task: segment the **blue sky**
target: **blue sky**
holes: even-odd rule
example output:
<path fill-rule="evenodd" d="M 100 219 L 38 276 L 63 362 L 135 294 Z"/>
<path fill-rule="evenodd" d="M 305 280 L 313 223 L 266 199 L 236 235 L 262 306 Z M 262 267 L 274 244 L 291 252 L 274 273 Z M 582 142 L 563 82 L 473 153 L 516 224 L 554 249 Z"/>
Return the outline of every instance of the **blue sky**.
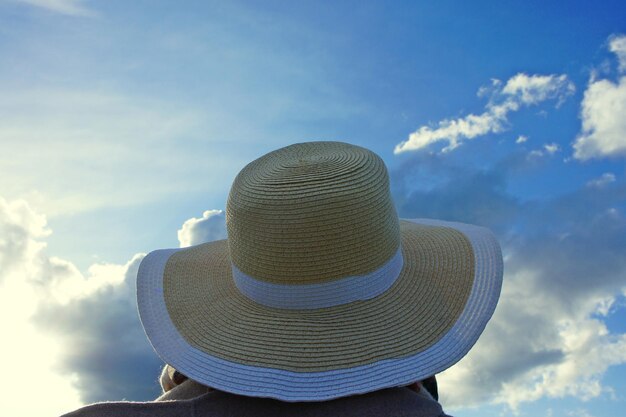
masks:
<path fill-rule="evenodd" d="M 15 401 L 2 400 L 0 415 L 56 414 L 93 400 L 148 399 L 155 395 L 158 364 L 134 314 L 134 273 L 143 254 L 157 248 L 192 244 L 224 236 L 223 215 L 224 202 L 234 176 L 248 162 L 275 148 L 307 140 L 339 140 L 365 146 L 381 155 L 389 167 L 397 209 L 402 217 L 430 217 L 481 224 L 495 230 L 505 253 L 505 281 L 500 305 L 485 334 L 467 358 L 441 376 L 444 407 L 457 415 L 615 416 L 624 408 L 626 385 L 626 179 L 626 6 L 621 2 L 366 2 L 201 2 L 41 0 L 1 0 L 0 5 L 0 283 L 3 309 L 1 327 L 19 342 L 1 348 L 4 357 L 15 357 L 15 374 L 39 373 L 39 387 L 48 393 L 46 406 L 29 403 L 29 409 L 17 411 L 19 384 L 3 381 L 0 390 L 14 394 Z"/>

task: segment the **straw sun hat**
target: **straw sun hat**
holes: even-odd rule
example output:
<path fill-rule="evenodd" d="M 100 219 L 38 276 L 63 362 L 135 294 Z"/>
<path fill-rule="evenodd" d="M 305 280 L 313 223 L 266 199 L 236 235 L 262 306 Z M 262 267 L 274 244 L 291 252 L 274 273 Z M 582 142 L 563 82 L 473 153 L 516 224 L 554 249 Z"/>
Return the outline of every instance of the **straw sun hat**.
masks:
<path fill-rule="evenodd" d="M 475 343 L 495 309 L 501 288 L 502 257 L 499 245 L 489 230 L 478 226 L 427 219 L 399 220 L 390 195 L 388 174 L 382 159 L 365 148 L 338 142 L 313 142 L 292 145 L 272 152 L 248 164 L 236 177 L 229 195 L 226 213 L 228 239 L 181 249 L 156 250 L 145 257 L 139 268 L 137 290 L 139 313 L 147 335 L 157 353 L 166 362 L 195 381 L 230 393 L 292 401 L 318 401 L 408 384 L 440 372 L 460 360 Z"/>

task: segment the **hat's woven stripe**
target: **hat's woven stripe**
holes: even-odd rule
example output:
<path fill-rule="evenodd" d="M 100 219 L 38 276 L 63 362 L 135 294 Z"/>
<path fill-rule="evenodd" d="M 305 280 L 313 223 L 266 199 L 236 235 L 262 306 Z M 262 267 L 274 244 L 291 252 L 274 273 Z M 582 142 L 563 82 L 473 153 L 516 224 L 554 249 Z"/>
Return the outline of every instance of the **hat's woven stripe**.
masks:
<path fill-rule="evenodd" d="M 465 224 L 423 219 L 410 220 L 420 224 L 454 228 L 465 234 L 471 243 L 475 256 L 475 278 L 467 304 L 455 325 L 438 341 L 426 349 L 416 354 L 396 359 L 389 359 L 362 366 L 319 372 L 297 372 L 239 364 L 210 355 L 191 346 L 177 331 L 169 316 L 163 294 L 163 272 L 168 259 L 177 249 L 155 251 L 149 254 L 140 266 L 137 289 L 139 310 L 145 330 L 158 353 L 165 362 L 185 372 L 188 377 L 214 388 L 243 395 L 275 398 L 287 401 L 321 401 L 348 395 L 363 393 L 389 387 L 405 385 L 439 372 L 451 366 L 464 356 L 475 343 L 495 309 L 500 291 L 503 267 L 500 247 L 494 237 L 487 229 Z"/>
<path fill-rule="evenodd" d="M 381 294 L 391 287 L 401 272 L 403 264 L 402 252 L 400 247 L 394 256 L 380 268 L 368 274 L 348 277 L 334 281 L 317 284 L 308 284 L 296 285 L 278 284 L 258 280 L 240 271 L 236 266 L 232 265 L 233 278 L 238 289 L 249 298 L 256 302 L 269 307 L 288 309 L 315 309 L 340 305 L 356 301 L 368 300 Z"/>

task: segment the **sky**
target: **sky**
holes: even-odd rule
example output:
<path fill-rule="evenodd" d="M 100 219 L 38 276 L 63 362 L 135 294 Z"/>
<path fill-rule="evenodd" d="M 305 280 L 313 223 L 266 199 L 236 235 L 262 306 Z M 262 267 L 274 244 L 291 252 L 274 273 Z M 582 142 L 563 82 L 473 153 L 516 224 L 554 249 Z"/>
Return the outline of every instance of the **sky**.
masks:
<path fill-rule="evenodd" d="M 339 140 L 366 147 L 381 155 L 389 169 L 394 202 L 401 218 L 425 217 L 479 224 L 495 231 L 503 250 L 505 269 L 501 300 L 481 339 L 463 360 L 439 376 L 442 406 L 458 416 L 617 416 L 626 406 L 626 6 L 622 1 L 331 2 L 0 0 L 0 328 L 6 340 L 0 347 L 6 377 L 1 380 L 0 416 L 55 416 L 95 400 L 150 400 L 158 395 L 157 375 L 162 364 L 150 346 L 137 319 L 134 289 L 137 266 L 146 253 L 159 248 L 182 247 L 226 237 L 223 208 L 233 178 L 244 165 L 267 152 L 292 143 L 314 140 Z"/>

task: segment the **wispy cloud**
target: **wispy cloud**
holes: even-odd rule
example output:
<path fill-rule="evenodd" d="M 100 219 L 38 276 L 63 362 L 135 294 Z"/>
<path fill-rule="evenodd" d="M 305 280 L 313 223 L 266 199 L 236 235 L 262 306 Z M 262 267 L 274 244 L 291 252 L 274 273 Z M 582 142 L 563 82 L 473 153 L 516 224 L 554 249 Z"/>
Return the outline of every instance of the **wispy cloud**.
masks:
<path fill-rule="evenodd" d="M 551 144 L 544 144 L 544 146 L 543 147 L 548 154 L 553 154 L 559 151 L 560 151 L 560 147 L 558 144 L 554 143 L 549 143 Z"/>
<path fill-rule="evenodd" d="M 603 175 L 598 178 L 588 181 L 587 184 L 588 187 L 596 187 L 601 188 L 607 186 L 607 185 L 616 181 L 616 176 L 612 173 L 604 173 Z"/>
<path fill-rule="evenodd" d="M 409 136 L 408 140 L 402 142 L 395 147 L 394 153 L 398 154 L 403 152 L 422 149 L 434 143 L 441 142 L 447 143 L 443 151 L 450 151 L 456 148 L 466 139 L 471 139 L 491 133 L 496 133 L 504 130 L 508 121 L 508 114 L 518 111 L 523 107 L 535 105 L 547 100 L 558 100 L 557 106 L 575 91 L 573 83 L 569 81 L 566 75 L 530 75 L 519 73 L 511 78 L 504 84 L 499 80 L 492 80 L 492 85 L 479 89 L 479 96 L 488 96 L 489 100 L 482 114 L 470 114 L 462 118 L 454 119 L 445 119 L 439 122 L 434 126 L 423 126 Z"/>
<path fill-rule="evenodd" d="M 618 69 L 623 72 L 626 71 L 626 35 L 618 35 L 610 38 L 609 43 L 609 50 L 617 56 L 618 60 Z"/>
<path fill-rule="evenodd" d="M 542 157 L 546 155 L 553 155 L 556 153 L 562 151 L 559 145 L 555 143 L 549 143 L 543 145 L 541 149 L 534 149 L 529 152 L 528 155 L 529 158 L 538 158 Z"/>
<path fill-rule="evenodd" d="M 626 76 L 622 74 L 616 82 L 606 79 L 591 78 L 587 86 L 581 106 L 582 129 L 574 144 L 574 158 L 581 160 L 587 160 L 593 158 L 613 157 L 626 156 L 626 95 Z M 617 55 L 620 71 L 626 71 L 626 35 L 614 37 L 610 40 L 609 49 Z"/>
<path fill-rule="evenodd" d="M 42 8 L 47 10 L 65 15 L 74 16 L 82 16 L 87 17 L 97 15 L 94 11 L 85 6 L 86 0 L 9 0 L 19 3 L 21 3 L 36 7 Z"/>
<path fill-rule="evenodd" d="M 205 150 L 212 143 L 212 119 L 197 109 L 163 100 L 120 93 L 80 89 L 25 89 L 21 91 L 6 91 L 0 98 L 0 110 L 3 115 L 0 121 L 0 188 L 6 198 L 26 198 L 50 216 L 65 215 L 106 207 L 118 207 L 144 203 L 175 193 L 189 192 L 201 187 L 220 186 L 218 173 L 233 171 L 227 149 L 218 156 Z M 204 178 L 202 182 L 192 180 L 200 175 Z M 204 152 L 196 152 L 199 146 Z"/>

